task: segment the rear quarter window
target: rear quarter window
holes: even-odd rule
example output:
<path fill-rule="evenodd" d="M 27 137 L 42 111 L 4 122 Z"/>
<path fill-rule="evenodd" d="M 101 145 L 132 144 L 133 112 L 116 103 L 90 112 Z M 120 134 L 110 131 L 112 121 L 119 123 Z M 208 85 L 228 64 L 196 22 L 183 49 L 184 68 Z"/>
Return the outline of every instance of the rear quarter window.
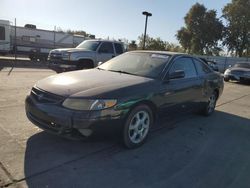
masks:
<path fill-rule="evenodd" d="M 198 74 L 200 75 L 204 75 L 212 72 L 212 70 L 207 66 L 209 65 L 207 65 L 203 62 L 199 60 L 195 59 L 192 60 L 194 61 Z"/>
<path fill-rule="evenodd" d="M 5 27 L 0 26 L 0 40 L 5 40 Z"/>
<path fill-rule="evenodd" d="M 124 50 L 122 45 L 118 43 L 114 43 L 116 52 L 116 54 L 122 54 Z"/>

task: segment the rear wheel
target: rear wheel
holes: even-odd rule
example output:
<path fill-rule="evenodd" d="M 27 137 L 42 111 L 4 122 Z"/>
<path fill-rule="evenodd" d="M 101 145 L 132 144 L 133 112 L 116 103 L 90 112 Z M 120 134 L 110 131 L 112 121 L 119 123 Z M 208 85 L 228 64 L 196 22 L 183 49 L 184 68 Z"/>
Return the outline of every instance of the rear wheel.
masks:
<path fill-rule="evenodd" d="M 31 54 L 30 56 L 29 54 L 29 58 L 32 62 L 33 61 L 37 60 L 35 56 L 36 55 Z"/>
<path fill-rule="evenodd" d="M 229 81 L 229 78 L 224 77 L 224 81 L 227 82 Z"/>
<path fill-rule="evenodd" d="M 215 109 L 218 96 L 216 91 L 214 91 L 209 98 L 209 99 L 204 109 L 203 108 L 203 113 L 206 117 L 207 116 L 211 115 L 214 111 Z"/>
<path fill-rule="evenodd" d="M 140 146 L 145 142 L 148 135 L 150 129 L 153 124 L 153 114 L 151 109 L 146 105 L 139 105 L 132 110 L 126 120 L 125 125 L 123 131 L 123 139 L 124 143 L 127 148 L 135 148 Z"/>

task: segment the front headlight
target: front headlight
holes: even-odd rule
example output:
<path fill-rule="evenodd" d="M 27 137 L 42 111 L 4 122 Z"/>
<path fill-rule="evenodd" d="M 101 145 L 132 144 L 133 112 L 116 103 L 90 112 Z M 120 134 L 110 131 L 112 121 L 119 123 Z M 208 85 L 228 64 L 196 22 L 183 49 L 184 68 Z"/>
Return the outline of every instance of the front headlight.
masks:
<path fill-rule="evenodd" d="M 224 74 L 229 74 L 231 71 L 228 69 L 227 69 Z"/>
<path fill-rule="evenodd" d="M 70 60 L 70 53 L 66 52 L 68 53 L 63 53 L 62 55 L 62 59 L 65 60 Z"/>
<path fill-rule="evenodd" d="M 63 106 L 70 109 L 79 110 L 101 110 L 115 106 L 117 102 L 117 100 L 111 99 L 104 99 L 88 100 L 84 99 L 68 98 L 63 102 Z"/>

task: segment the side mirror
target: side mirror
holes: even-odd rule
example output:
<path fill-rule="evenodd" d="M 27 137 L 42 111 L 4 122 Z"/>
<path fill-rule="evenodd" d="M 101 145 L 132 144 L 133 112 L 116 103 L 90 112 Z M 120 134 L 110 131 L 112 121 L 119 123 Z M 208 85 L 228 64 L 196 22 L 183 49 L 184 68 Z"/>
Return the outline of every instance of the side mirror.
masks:
<path fill-rule="evenodd" d="M 182 70 L 176 70 L 176 71 L 169 74 L 169 79 L 175 79 L 184 78 L 185 76 L 185 72 Z"/>
<path fill-rule="evenodd" d="M 98 66 L 99 66 L 104 63 L 102 62 L 98 62 Z"/>

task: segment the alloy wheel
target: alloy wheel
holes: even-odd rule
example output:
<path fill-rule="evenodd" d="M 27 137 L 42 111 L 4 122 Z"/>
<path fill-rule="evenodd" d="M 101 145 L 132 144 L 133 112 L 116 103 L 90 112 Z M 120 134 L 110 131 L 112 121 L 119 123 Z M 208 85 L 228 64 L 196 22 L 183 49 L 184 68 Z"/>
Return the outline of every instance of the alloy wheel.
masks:
<path fill-rule="evenodd" d="M 134 115 L 131 120 L 129 126 L 128 130 L 128 134 L 129 138 L 132 143 L 137 144 L 143 141 L 147 134 L 148 134 L 150 123 L 150 115 L 145 111 L 140 111 L 135 114 Z"/>

